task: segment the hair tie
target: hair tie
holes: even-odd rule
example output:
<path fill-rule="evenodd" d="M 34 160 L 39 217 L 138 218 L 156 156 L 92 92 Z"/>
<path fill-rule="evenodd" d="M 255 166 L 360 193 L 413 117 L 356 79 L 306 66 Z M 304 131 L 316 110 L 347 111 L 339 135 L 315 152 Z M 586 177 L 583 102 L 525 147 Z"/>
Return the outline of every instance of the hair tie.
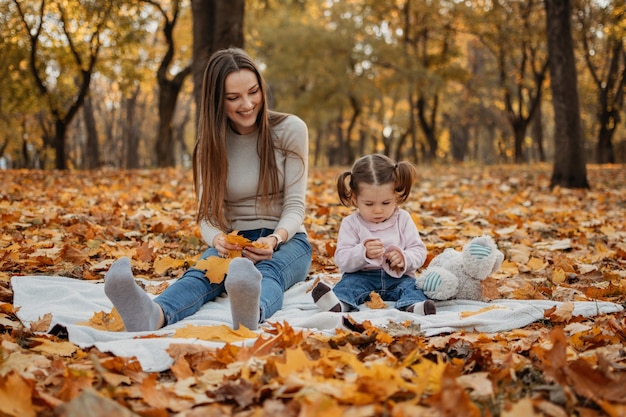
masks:
<path fill-rule="evenodd" d="M 397 169 L 398 168 L 398 164 L 397 163 L 394 165 L 394 169 Z"/>

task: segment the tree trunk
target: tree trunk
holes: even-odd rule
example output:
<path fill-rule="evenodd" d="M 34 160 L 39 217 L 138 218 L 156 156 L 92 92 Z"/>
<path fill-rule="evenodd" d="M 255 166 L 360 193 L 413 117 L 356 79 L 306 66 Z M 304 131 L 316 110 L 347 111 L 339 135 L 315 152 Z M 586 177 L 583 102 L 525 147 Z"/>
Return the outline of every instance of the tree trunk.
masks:
<path fill-rule="evenodd" d="M 618 124 L 614 121 L 618 116 L 618 112 L 614 111 L 605 111 L 600 111 L 599 119 L 600 127 L 598 135 L 598 141 L 596 151 L 596 162 L 600 164 L 613 163 L 615 162 L 614 151 L 612 141 L 613 134 L 617 125 Z"/>
<path fill-rule="evenodd" d="M 432 107 L 430 111 L 430 115 L 427 115 L 426 104 L 426 100 L 422 97 L 418 97 L 417 101 L 418 121 L 419 119 L 421 129 L 425 136 L 428 146 L 427 154 L 425 156 L 427 161 L 431 162 L 434 161 L 437 155 L 438 147 L 438 143 L 436 135 L 436 117 L 438 106 L 438 96 L 436 93 L 433 97 Z"/>
<path fill-rule="evenodd" d="M 130 97 L 124 99 L 125 121 L 123 128 L 123 137 L 126 138 L 126 145 L 124 155 L 125 161 L 124 165 L 126 169 L 140 169 L 138 148 L 139 144 L 139 138 L 138 129 L 136 125 L 137 105 L 140 89 L 138 85 L 133 91 Z"/>
<path fill-rule="evenodd" d="M 183 73 L 179 73 L 174 80 L 164 80 L 160 82 L 159 95 L 159 127 L 156 148 L 157 165 L 160 167 L 174 167 L 176 164 L 175 151 L 172 123 L 174 116 L 178 95 L 182 86 L 184 76 L 178 77 Z"/>
<path fill-rule="evenodd" d="M 85 124 L 87 140 L 85 153 L 84 168 L 89 170 L 98 168 L 100 164 L 99 146 L 98 135 L 92 102 L 90 96 L 86 96 L 83 106 L 83 115 Z"/>
<path fill-rule="evenodd" d="M 202 92 L 202 82 L 205 69 L 211 54 L 220 49 L 231 46 L 243 47 L 244 43 L 243 28 L 245 5 L 245 0 L 192 0 L 193 30 L 193 58 L 192 69 L 194 88 L 194 95 L 196 106 L 196 114 L 199 114 Z"/>
<path fill-rule="evenodd" d="M 554 164 L 551 182 L 552 187 L 558 186 L 570 188 L 590 188 L 587 179 L 585 155 L 580 115 L 576 69 L 570 22 L 571 10 L 570 0 L 544 0 L 546 9 L 547 27 L 547 38 L 555 123 L 555 153 Z"/>
<path fill-rule="evenodd" d="M 66 142 L 66 134 L 67 126 L 65 122 L 61 119 L 55 119 L 55 134 L 54 138 L 55 156 L 55 168 L 61 170 L 67 169 L 66 148 L 65 144 Z"/>
<path fill-rule="evenodd" d="M 531 123 L 532 135 L 535 149 L 537 153 L 536 158 L 541 162 L 545 162 L 546 158 L 543 143 L 543 114 L 541 101 L 539 101 L 535 112 L 533 115 Z"/>

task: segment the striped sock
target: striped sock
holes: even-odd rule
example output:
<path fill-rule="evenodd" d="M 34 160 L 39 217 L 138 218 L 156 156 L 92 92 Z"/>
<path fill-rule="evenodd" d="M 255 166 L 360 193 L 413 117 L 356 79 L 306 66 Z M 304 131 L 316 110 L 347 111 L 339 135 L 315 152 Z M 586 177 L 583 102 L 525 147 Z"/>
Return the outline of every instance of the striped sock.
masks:
<path fill-rule="evenodd" d="M 427 300 L 423 302 L 416 303 L 408 307 L 406 311 L 414 313 L 418 315 L 432 315 L 436 314 L 436 304 L 431 300 Z"/>
<path fill-rule="evenodd" d="M 315 303 L 322 311 L 341 312 L 343 311 L 341 303 L 332 290 L 331 287 L 322 281 L 320 281 L 313 289 L 311 294 Z"/>

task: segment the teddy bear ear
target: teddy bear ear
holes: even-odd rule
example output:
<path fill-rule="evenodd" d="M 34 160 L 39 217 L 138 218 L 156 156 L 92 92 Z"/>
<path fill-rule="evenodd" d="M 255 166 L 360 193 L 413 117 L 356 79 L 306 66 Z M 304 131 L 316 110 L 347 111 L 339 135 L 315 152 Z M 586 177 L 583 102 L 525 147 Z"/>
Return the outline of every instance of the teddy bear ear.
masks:
<path fill-rule="evenodd" d="M 496 247 L 495 251 L 496 257 L 491 273 L 493 273 L 500 269 L 504 260 L 504 254 Z"/>
<path fill-rule="evenodd" d="M 493 240 L 490 236 L 485 235 L 480 237 L 475 238 L 463 248 L 463 266 L 466 272 L 474 279 L 482 280 L 500 267 L 502 260 L 499 260 L 502 254 L 498 249 Z"/>

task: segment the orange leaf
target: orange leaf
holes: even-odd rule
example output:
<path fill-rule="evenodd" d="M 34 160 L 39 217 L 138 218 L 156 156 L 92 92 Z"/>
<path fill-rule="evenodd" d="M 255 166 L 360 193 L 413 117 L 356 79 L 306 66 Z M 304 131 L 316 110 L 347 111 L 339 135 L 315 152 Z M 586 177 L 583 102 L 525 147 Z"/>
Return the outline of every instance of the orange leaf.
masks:
<path fill-rule="evenodd" d="M 544 261 L 538 258 L 531 258 L 527 264 L 528 268 L 529 268 L 536 271 L 544 269 L 547 267 L 547 263 Z"/>
<path fill-rule="evenodd" d="M 36 417 L 36 412 L 33 405 L 32 397 L 34 381 L 25 379 L 14 371 L 10 371 L 7 375 L 0 379 L 0 414 L 9 416 L 32 417 Z"/>
<path fill-rule="evenodd" d="M 154 263 L 154 271 L 160 275 L 164 273 L 169 269 L 174 269 L 179 268 L 185 265 L 186 260 L 180 259 L 174 259 L 168 256 L 161 258 L 157 259 Z"/>
<path fill-rule="evenodd" d="M 572 314 L 574 309 L 574 304 L 571 302 L 566 302 L 545 311 L 544 313 L 544 317 L 549 318 L 553 322 L 559 323 L 568 321 L 572 318 Z"/>
<path fill-rule="evenodd" d="M 205 274 L 209 281 L 213 283 L 220 283 L 224 280 L 227 273 L 231 258 L 222 258 L 218 256 L 210 256 L 206 258 L 198 261 L 197 261 L 193 268 L 206 271 Z"/>
<path fill-rule="evenodd" d="M 365 303 L 367 307 L 368 307 L 372 309 L 383 309 L 387 307 L 387 305 L 382 299 L 379 294 L 373 291 L 370 294 L 370 300 Z"/>
<path fill-rule="evenodd" d="M 238 231 L 235 230 L 225 236 L 225 239 L 227 243 L 244 247 L 251 244 L 251 241 L 243 236 L 238 234 Z"/>
<path fill-rule="evenodd" d="M 225 325 L 213 326 L 198 326 L 188 325 L 175 331 L 174 337 L 185 338 L 194 338 L 207 341 L 214 341 L 230 343 L 252 338 L 259 337 L 256 333 L 248 329 L 244 325 L 237 330 L 234 330 L 230 327 Z"/>
<path fill-rule="evenodd" d="M 562 283 L 565 281 L 566 275 L 563 269 L 559 267 L 555 268 L 552 272 L 551 279 L 552 283 L 556 284 L 557 285 Z"/>
<path fill-rule="evenodd" d="M 39 342 L 39 344 L 30 348 L 34 351 L 41 352 L 52 355 L 57 355 L 67 357 L 71 356 L 77 351 L 77 347 L 73 343 L 66 341 L 60 341 L 56 342 L 46 338 L 32 338 L 33 341 Z"/>
<path fill-rule="evenodd" d="M 33 321 L 30 326 L 30 330 L 34 332 L 44 332 L 48 331 L 49 328 L 52 320 L 52 314 L 48 313 L 46 313 L 43 318 L 39 318 L 37 321 Z"/>
<path fill-rule="evenodd" d="M 90 318 L 88 322 L 81 322 L 77 324 L 82 325 L 91 327 L 99 330 L 117 332 L 124 331 L 125 329 L 124 323 L 116 309 L 114 307 L 110 313 L 106 313 L 103 311 L 97 312 Z"/>
<path fill-rule="evenodd" d="M 243 236 L 238 235 L 238 231 L 233 231 L 226 235 L 225 238 L 226 242 L 234 245 L 238 245 L 245 248 L 250 246 L 260 248 L 264 248 L 268 246 L 257 242 L 253 242 Z M 232 258 L 236 257 L 232 253 L 228 255 Z M 241 256 L 240 252 L 237 256 Z M 237 252 L 239 251 L 234 251 Z"/>
<path fill-rule="evenodd" d="M 81 265 L 87 262 L 89 258 L 87 251 L 82 251 L 74 247 L 69 245 L 65 245 L 62 250 L 61 255 L 64 260 L 77 265 Z"/>

